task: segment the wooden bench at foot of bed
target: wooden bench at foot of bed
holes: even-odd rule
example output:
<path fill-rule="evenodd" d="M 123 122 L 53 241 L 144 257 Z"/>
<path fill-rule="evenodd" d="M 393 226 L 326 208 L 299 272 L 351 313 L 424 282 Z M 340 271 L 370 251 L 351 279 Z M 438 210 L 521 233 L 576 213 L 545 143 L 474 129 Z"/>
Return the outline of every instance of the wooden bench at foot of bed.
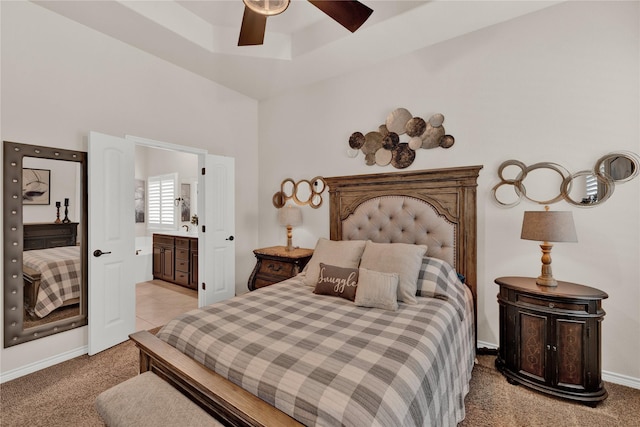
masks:
<path fill-rule="evenodd" d="M 210 414 L 222 421 L 224 425 L 237 426 L 256 426 L 267 427 L 271 426 L 294 427 L 301 427 L 302 425 L 286 414 L 187 356 L 175 348 L 145 330 L 130 335 L 131 339 L 140 350 L 140 373 L 150 371 L 162 378 Z"/>
<path fill-rule="evenodd" d="M 223 427 L 223 425 L 165 381 L 150 372 L 145 372 L 113 387 L 101 393 L 96 399 L 95 406 L 98 413 L 108 427 L 174 427 L 178 426 L 203 427 Z"/>

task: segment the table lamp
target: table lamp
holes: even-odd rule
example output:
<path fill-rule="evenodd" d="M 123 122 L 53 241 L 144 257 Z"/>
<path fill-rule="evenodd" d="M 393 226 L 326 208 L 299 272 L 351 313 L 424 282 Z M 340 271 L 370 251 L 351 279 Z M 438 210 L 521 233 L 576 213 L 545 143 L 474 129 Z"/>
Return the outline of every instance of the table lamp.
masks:
<path fill-rule="evenodd" d="M 286 251 L 292 251 L 294 248 L 292 244 L 292 227 L 302 225 L 302 213 L 300 208 L 293 206 L 287 205 L 279 209 L 278 214 L 278 220 L 280 225 L 287 228 L 287 242 Z"/>
<path fill-rule="evenodd" d="M 536 280 L 537 285 L 552 287 L 557 286 L 557 281 L 552 277 L 551 260 L 551 250 L 553 245 L 549 242 L 577 242 L 577 238 L 573 220 L 572 213 L 568 211 L 549 211 L 549 207 L 545 206 L 545 211 L 525 211 L 524 215 L 521 235 L 521 239 L 541 241 L 542 257 L 541 259 L 542 263 L 541 274 Z"/>

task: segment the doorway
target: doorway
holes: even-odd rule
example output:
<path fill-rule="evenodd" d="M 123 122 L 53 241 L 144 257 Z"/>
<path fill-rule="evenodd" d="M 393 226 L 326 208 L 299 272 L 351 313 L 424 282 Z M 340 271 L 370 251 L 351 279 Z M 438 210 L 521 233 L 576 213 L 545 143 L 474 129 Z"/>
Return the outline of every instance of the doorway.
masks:
<path fill-rule="evenodd" d="M 89 327 L 88 354 L 92 355 L 127 339 L 136 330 L 136 299 L 134 271 L 135 258 L 134 203 L 133 197 L 135 147 L 138 145 L 195 154 L 198 159 L 197 175 L 198 185 L 197 203 L 200 219 L 198 227 L 197 249 L 199 256 L 197 262 L 198 279 L 197 283 L 199 307 L 235 296 L 235 193 L 234 158 L 211 155 L 205 150 L 130 136 L 121 138 L 90 131 L 88 144 L 89 162 L 89 192 L 92 196 L 89 201 L 89 252 L 93 254 L 89 259 Z"/>
<path fill-rule="evenodd" d="M 154 273 L 154 264 L 158 264 L 160 255 L 154 248 L 154 236 L 161 236 L 175 241 L 175 236 L 188 236 L 187 245 L 195 246 L 192 250 L 197 250 L 198 226 L 198 206 L 197 199 L 198 175 L 198 155 L 191 153 L 136 144 L 135 151 L 135 237 L 136 261 L 135 265 L 136 293 L 136 331 L 153 329 L 163 325 L 173 318 L 185 312 L 198 307 L 198 290 L 194 281 L 177 285 L 177 274 L 185 275 L 198 274 L 190 270 L 197 269 L 197 258 L 187 256 L 179 260 L 177 252 L 171 247 L 170 270 L 167 277 Z M 164 204 L 160 193 L 164 194 Z"/>

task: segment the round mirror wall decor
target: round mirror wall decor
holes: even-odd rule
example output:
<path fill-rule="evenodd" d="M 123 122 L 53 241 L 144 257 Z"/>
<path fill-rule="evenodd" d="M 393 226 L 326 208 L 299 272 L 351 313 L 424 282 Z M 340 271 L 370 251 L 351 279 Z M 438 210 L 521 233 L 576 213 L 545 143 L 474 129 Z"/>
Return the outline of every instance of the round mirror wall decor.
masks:
<path fill-rule="evenodd" d="M 500 165 L 497 173 L 500 180 L 492 189 L 492 195 L 495 201 L 502 207 L 509 208 L 518 205 L 523 198 L 538 204 L 547 205 L 563 200 L 572 205 L 579 207 L 594 207 L 604 202 L 611 197 L 615 189 L 615 184 L 627 182 L 638 176 L 640 169 L 640 156 L 631 152 L 621 151 L 609 153 L 597 160 L 592 170 L 585 170 L 572 174 L 565 168 L 559 164 L 548 162 L 543 162 L 528 166 L 517 160 L 507 160 Z M 534 180 L 530 173 L 537 170 L 547 170 L 553 175 L 558 175 L 560 182 L 557 195 L 543 200 L 527 194 L 527 189 L 523 183 L 527 177 L 533 185 L 529 187 L 539 189 L 548 184 L 548 180 L 541 182 Z"/>
<path fill-rule="evenodd" d="M 318 176 L 310 180 L 303 179 L 297 182 L 290 178 L 283 180 L 281 184 L 280 190 L 273 195 L 272 202 L 275 208 L 279 209 L 285 206 L 288 200 L 292 200 L 299 205 L 308 205 L 315 209 L 319 208 L 322 204 L 322 194 L 326 188 L 326 183 L 322 177 Z"/>

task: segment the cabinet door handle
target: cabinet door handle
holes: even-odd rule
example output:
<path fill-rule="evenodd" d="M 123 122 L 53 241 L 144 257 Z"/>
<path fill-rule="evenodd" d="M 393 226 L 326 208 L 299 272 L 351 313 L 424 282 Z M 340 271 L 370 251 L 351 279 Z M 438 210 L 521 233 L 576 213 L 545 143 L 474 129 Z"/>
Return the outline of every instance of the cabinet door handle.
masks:
<path fill-rule="evenodd" d="M 550 345 L 546 345 L 546 349 L 549 350 L 551 349 L 551 346 Z"/>
<path fill-rule="evenodd" d="M 551 302 L 549 304 L 549 308 L 554 308 L 555 306 L 555 304 Z"/>

